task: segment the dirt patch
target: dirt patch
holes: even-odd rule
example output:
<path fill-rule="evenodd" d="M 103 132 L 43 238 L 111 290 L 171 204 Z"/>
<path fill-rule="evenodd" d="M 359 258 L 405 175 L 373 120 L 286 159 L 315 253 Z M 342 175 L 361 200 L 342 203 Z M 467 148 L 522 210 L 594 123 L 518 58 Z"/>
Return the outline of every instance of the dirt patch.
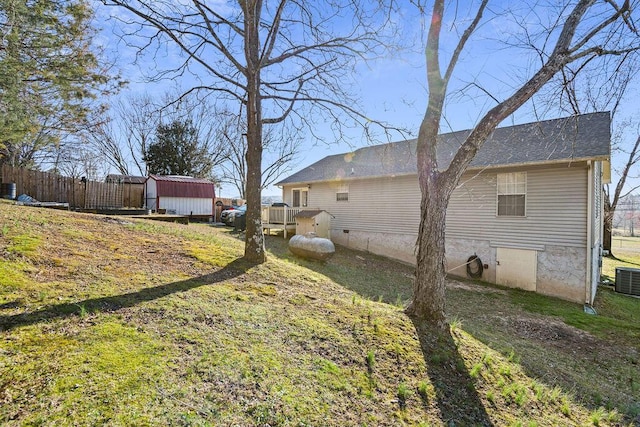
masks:
<path fill-rule="evenodd" d="M 478 284 L 468 282 L 464 282 L 458 281 L 454 279 L 447 279 L 447 288 L 453 290 L 462 290 L 481 293 L 490 294 L 500 294 L 505 295 L 508 293 L 504 290 L 498 289 L 485 286 Z"/>
<path fill-rule="evenodd" d="M 503 318 L 502 320 L 509 329 L 522 338 L 534 340 L 557 347 L 565 348 L 570 347 L 574 349 L 580 348 L 581 350 L 588 351 L 594 347 L 603 344 L 595 337 L 587 332 L 566 324 L 559 320 L 548 317 L 535 317 L 522 315 Z"/>

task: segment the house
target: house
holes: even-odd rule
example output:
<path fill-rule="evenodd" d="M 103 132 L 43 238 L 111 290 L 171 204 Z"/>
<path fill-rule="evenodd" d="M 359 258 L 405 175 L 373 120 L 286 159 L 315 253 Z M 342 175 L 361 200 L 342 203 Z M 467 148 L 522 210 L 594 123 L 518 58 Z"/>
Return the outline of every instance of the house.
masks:
<path fill-rule="evenodd" d="M 473 263 L 473 268 L 483 267 L 480 276 L 485 281 L 521 288 L 582 303 L 592 304 L 600 274 L 603 204 L 602 184 L 610 181 L 610 117 L 608 113 L 595 113 L 496 129 L 480 150 L 452 195 L 447 212 L 445 247 L 448 273 L 466 277 L 468 262 L 474 254 L 482 261 Z M 325 210 L 333 215 L 330 232 L 332 241 L 341 245 L 415 263 L 415 246 L 419 222 L 421 194 L 417 182 L 416 141 L 411 140 L 361 148 L 353 152 L 329 156 L 279 182 L 283 192 L 283 200 L 294 208 L 303 206 Z M 438 142 L 438 164 L 445 167 L 470 131 L 461 131 L 440 135 Z"/>
<path fill-rule="evenodd" d="M 170 176 L 150 175 L 147 179 L 145 185 L 145 200 L 146 208 L 158 212 L 163 212 L 180 215 L 188 215 L 194 217 L 207 218 L 213 218 L 215 209 L 215 184 L 209 180 L 196 178 L 185 176 Z"/>
<path fill-rule="evenodd" d="M 122 203 L 123 207 L 136 208 L 142 208 L 144 205 L 144 195 L 145 183 L 147 178 L 143 176 L 138 176 L 115 174 L 108 174 L 104 182 L 122 185 Z"/>

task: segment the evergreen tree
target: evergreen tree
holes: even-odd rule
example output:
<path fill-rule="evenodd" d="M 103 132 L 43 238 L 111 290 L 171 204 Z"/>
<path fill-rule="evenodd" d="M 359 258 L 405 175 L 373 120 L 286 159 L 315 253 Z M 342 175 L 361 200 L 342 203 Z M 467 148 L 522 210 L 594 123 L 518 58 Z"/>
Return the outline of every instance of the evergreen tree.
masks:
<path fill-rule="evenodd" d="M 150 144 L 144 157 L 148 170 L 150 174 L 191 176 L 201 178 L 207 178 L 211 176 L 213 165 L 206 144 L 199 141 L 197 130 L 190 120 L 175 120 L 169 124 L 162 124 L 157 127 L 155 140 Z"/>
<path fill-rule="evenodd" d="M 36 153 L 87 127 L 90 114 L 96 107 L 89 104 L 101 90 L 105 90 L 110 79 L 96 57 L 91 42 L 96 31 L 91 27 L 92 10 L 86 0 L 55 1 L 49 0 L 0 0 L 0 163 L 24 166 L 32 166 Z"/>

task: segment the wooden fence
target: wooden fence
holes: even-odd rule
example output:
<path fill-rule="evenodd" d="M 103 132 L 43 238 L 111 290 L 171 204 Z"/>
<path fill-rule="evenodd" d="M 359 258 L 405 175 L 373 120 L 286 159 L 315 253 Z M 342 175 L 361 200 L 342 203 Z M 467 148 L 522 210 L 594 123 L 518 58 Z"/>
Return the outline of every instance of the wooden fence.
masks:
<path fill-rule="evenodd" d="M 68 203 L 71 208 L 98 209 L 116 209 L 126 207 L 141 207 L 141 197 L 132 197 L 131 188 L 128 184 L 99 182 L 66 177 L 51 173 L 25 169 L 2 164 L 0 172 L 0 183 L 16 183 L 16 195 L 26 194 L 41 202 L 53 202 Z"/>

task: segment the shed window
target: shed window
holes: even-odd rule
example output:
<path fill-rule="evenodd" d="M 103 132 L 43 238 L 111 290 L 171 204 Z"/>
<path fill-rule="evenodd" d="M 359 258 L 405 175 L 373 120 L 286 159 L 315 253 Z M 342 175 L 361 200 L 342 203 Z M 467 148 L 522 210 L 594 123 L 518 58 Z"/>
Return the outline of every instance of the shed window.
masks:
<path fill-rule="evenodd" d="M 348 184 L 342 184 L 337 188 L 336 195 L 336 201 L 348 201 L 349 199 L 349 188 Z"/>
<path fill-rule="evenodd" d="M 497 175 L 497 216 L 525 216 L 526 196 L 526 172 L 516 172 L 512 173 L 502 173 Z"/>

